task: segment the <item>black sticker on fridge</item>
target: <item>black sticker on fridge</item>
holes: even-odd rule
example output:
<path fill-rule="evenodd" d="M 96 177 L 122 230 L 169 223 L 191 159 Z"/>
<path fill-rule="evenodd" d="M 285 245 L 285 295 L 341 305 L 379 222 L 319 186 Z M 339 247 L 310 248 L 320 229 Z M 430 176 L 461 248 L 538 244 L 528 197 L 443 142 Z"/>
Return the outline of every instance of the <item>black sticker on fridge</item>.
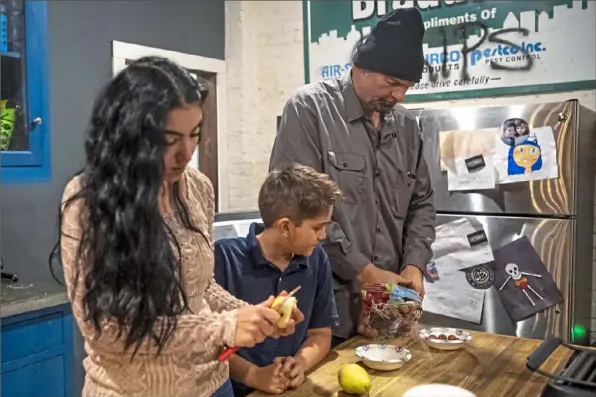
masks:
<path fill-rule="evenodd" d="M 485 230 L 479 230 L 475 232 L 468 234 L 467 237 L 469 243 L 471 247 L 473 247 L 480 244 L 487 243 L 488 241 L 487 237 L 484 231 Z"/>
<path fill-rule="evenodd" d="M 528 238 L 524 236 L 494 251 L 494 263 L 495 279 L 494 283 L 504 307 L 513 322 L 521 321 L 543 310 L 562 302 L 563 298 L 561 293 L 537 252 L 536 252 Z"/>
<path fill-rule="evenodd" d="M 465 161 L 465 165 L 468 171 L 468 172 L 472 172 L 480 170 L 486 167 L 486 163 L 484 159 L 483 155 L 477 155 L 472 157 L 471 157 L 464 160 Z"/>

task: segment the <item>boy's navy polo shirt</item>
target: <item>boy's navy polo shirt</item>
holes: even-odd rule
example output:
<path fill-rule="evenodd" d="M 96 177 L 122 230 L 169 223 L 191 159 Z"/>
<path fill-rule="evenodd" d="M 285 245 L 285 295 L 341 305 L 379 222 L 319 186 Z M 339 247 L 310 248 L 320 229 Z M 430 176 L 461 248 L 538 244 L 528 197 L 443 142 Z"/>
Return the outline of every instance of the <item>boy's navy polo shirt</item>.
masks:
<path fill-rule="evenodd" d="M 264 258 L 256 236 L 264 230 L 264 225 L 253 223 L 246 238 L 221 239 L 215 243 L 215 264 L 214 273 L 216 282 L 236 297 L 252 304 L 262 303 L 271 295 L 276 296 L 283 290 L 289 292 L 300 285 L 301 289 L 295 295 L 298 301 L 298 306 L 304 315 L 304 321 L 297 325 L 293 335 L 276 339 L 270 338 L 250 349 L 240 349 L 237 354 L 253 364 L 262 367 L 272 364 L 275 357 L 294 356 L 306 339 L 308 329 L 331 327 L 335 325 L 338 320 L 332 286 L 332 275 L 329 260 L 324 250 L 318 245 L 310 256 L 295 256 L 283 272 Z"/>

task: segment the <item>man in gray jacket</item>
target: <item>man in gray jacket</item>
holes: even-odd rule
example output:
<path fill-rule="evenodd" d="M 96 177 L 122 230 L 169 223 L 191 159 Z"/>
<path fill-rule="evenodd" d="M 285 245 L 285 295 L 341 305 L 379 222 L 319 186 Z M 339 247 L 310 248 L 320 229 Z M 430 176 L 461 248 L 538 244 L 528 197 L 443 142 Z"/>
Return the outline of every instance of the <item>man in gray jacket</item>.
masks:
<path fill-rule="evenodd" d="M 419 11 L 413 8 L 395 10 L 382 17 L 366 39 L 356 47 L 351 71 L 342 77 L 309 84 L 298 90 L 285 105 L 270 161 L 270 169 L 292 162 L 308 165 L 331 176 L 339 185 L 344 195 L 344 201 L 335 208 L 324 246 L 332 262 L 334 290 L 341 324 L 334 331 L 334 344 L 355 335 L 361 308 L 360 285 L 366 283 L 393 283 L 405 284 L 423 294 L 423 273 L 431 257 L 431 245 L 435 237 L 435 212 L 432 202 L 433 193 L 428 170 L 423 155 L 421 132 L 416 118 L 400 104 L 408 89 L 421 79 L 424 63 L 422 44 L 424 25 Z"/>

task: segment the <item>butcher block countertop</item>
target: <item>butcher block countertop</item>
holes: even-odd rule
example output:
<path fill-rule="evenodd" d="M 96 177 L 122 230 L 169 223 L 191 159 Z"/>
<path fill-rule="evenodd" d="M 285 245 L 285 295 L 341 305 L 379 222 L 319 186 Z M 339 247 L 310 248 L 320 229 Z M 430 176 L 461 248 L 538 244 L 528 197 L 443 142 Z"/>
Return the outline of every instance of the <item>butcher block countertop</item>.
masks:
<path fill-rule="evenodd" d="M 432 383 L 448 384 L 458 386 L 473 392 L 478 397 L 539 397 L 546 383 L 546 379 L 530 371 L 525 367 L 527 357 L 542 341 L 471 331 L 473 338 L 466 347 L 455 351 L 438 351 L 412 339 L 401 337 L 387 343 L 408 348 L 414 357 L 400 369 L 389 372 L 381 372 L 366 368 L 373 382 L 370 397 L 398 397 L 414 386 Z M 282 396 L 293 397 L 302 397 L 329 396 L 345 397 L 352 396 L 342 392 L 338 383 L 338 370 L 344 363 L 356 363 L 360 361 L 354 354 L 354 348 L 372 341 L 356 337 L 336 347 L 321 364 L 312 371 L 303 385 L 296 389 L 285 392 Z M 571 351 L 560 345 L 541 368 L 548 372 L 554 372 L 563 367 L 571 355 Z M 256 391 L 250 397 L 263 397 L 268 395 Z"/>

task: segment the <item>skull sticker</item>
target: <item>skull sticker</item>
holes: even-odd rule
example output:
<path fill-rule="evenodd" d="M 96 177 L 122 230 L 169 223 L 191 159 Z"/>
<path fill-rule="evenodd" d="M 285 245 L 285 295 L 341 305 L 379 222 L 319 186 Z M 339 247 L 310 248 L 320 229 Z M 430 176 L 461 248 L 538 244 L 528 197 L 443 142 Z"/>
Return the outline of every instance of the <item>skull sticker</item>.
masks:
<path fill-rule="evenodd" d="M 510 280 L 514 281 L 515 286 L 522 289 L 522 291 L 533 306 L 535 306 L 534 302 L 530 296 L 527 291 L 528 290 L 534 294 L 538 299 L 542 300 L 543 298 L 528 284 L 528 280 L 526 276 L 531 276 L 539 278 L 542 278 L 542 276 L 538 274 L 532 274 L 524 272 L 520 272 L 518 265 L 514 263 L 510 263 L 505 266 L 505 270 L 508 275 L 507 279 L 499 289 L 500 292 L 507 284 Z"/>

